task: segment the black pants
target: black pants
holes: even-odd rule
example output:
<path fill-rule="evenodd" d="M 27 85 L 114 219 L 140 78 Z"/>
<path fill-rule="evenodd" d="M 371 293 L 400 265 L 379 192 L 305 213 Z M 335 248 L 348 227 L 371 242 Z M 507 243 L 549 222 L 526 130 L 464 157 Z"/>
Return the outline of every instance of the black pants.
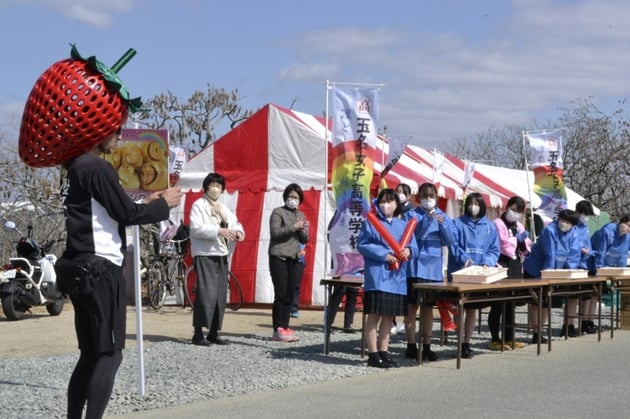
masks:
<path fill-rule="evenodd" d="M 272 307 L 272 320 L 273 330 L 277 331 L 278 327 L 288 328 L 293 298 L 297 282 L 301 279 L 303 272 L 304 265 L 300 263 L 298 259 L 287 259 L 283 260 L 274 256 L 269 256 L 269 265 L 271 277 L 274 288 L 274 299 Z"/>
<path fill-rule="evenodd" d="M 354 316 L 356 309 L 356 305 L 358 292 L 358 288 L 343 286 L 334 286 L 333 290 L 327 309 L 326 317 L 327 319 L 327 325 L 329 328 L 333 324 L 340 304 L 344 295 L 346 296 L 344 318 L 344 328 L 347 328 L 351 326 L 354 320 Z"/>
<path fill-rule="evenodd" d="M 75 312 L 75 326 L 80 352 L 80 356 L 70 379 L 68 387 L 68 418 L 81 418 L 83 409 L 87 401 L 86 418 L 102 418 L 112 392 L 116 373 L 121 363 L 126 329 L 126 290 L 121 268 L 108 262 L 104 266 L 91 294 L 73 296 L 72 301 Z"/>

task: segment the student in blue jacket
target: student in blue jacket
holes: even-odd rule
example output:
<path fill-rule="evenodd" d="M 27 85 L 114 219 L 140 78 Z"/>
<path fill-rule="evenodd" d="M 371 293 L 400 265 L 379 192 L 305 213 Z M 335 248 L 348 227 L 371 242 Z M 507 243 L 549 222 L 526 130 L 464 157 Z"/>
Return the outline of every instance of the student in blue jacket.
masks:
<path fill-rule="evenodd" d="M 626 214 L 620 219 L 618 223 L 612 222 L 605 225 L 595 232 L 591 238 L 592 249 L 595 254 L 595 268 L 604 267 L 623 267 L 627 266 L 628 253 L 630 248 L 630 214 Z"/>
<path fill-rule="evenodd" d="M 393 316 L 405 316 L 407 311 L 406 300 L 407 289 L 406 278 L 407 259 L 416 258 L 418 248 L 413 238 L 398 256 L 384 237 L 383 231 L 391 236 L 396 242 L 400 243 L 407 224 L 400 216 L 401 207 L 398 195 L 393 189 L 382 189 L 374 203 L 374 209 L 377 219 L 374 224 L 367 218 L 363 223 L 358 238 L 357 249 L 364 259 L 364 311 L 367 315 L 365 333 L 368 351 L 368 367 L 389 368 L 399 365 L 388 353 L 389 340 Z"/>
<path fill-rule="evenodd" d="M 408 263 L 407 276 L 407 297 L 408 311 L 405 321 L 406 337 L 407 341 L 406 358 L 417 359 L 418 355 L 418 350 L 416 342 L 416 315 L 420 301 L 420 293 L 413 288 L 413 283 L 424 282 L 443 282 L 443 246 L 450 246 L 453 242 L 453 221 L 437 205 L 437 189 L 433 183 L 424 183 L 419 187 L 418 195 L 420 206 L 410 212 L 410 216 L 415 217 L 418 221 L 414 234 L 414 238 L 418 246 L 418 258 Z M 429 295 L 428 300 L 421 314 L 421 321 L 423 322 L 422 353 L 422 362 L 435 361 L 439 358 L 430 348 L 433 324 L 433 308 L 437 295 Z"/>
<path fill-rule="evenodd" d="M 557 219 L 548 224 L 543 230 L 538 240 L 533 246 L 529 256 L 524 260 L 524 278 L 540 278 L 542 269 L 579 269 L 581 249 L 579 238 L 575 227 L 579 221 L 577 214 L 572 210 L 564 209 L 558 214 Z M 534 305 L 529 305 L 529 324 L 535 327 L 538 325 L 537 312 Z M 544 325 L 547 321 L 548 313 L 548 308 L 544 307 L 542 311 L 542 319 Z M 537 343 L 539 336 L 535 332 L 531 343 Z M 547 340 L 540 336 L 541 344 Z"/>
<path fill-rule="evenodd" d="M 466 197 L 464 204 L 464 214 L 458 218 L 454 220 L 454 240 L 449 250 L 447 273 L 450 282 L 452 278 L 452 273 L 459 270 L 473 265 L 493 267 L 497 266 L 500 253 L 500 245 L 496 225 L 486 217 L 486 205 L 484 199 L 479 193 L 473 192 Z M 465 310 L 466 314 L 464 330 L 464 335 L 461 352 L 463 358 L 471 358 L 473 354 L 470 345 L 471 336 L 474 328 L 478 306 L 470 306 Z"/>

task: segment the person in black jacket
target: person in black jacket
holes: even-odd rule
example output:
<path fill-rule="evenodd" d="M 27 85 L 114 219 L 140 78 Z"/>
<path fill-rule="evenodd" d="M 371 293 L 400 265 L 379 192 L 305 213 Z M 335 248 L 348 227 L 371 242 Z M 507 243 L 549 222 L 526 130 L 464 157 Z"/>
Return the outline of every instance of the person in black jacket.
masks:
<path fill-rule="evenodd" d="M 90 150 L 62 166 L 61 191 L 66 219 L 67 238 L 63 259 L 91 260 L 92 292 L 71 295 L 75 316 L 75 327 L 80 355 L 69 382 L 68 391 L 68 418 L 80 418 L 87 402 L 86 418 L 102 418 L 112 391 L 116 373 L 121 363 L 126 334 L 126 290 L 122 267 L 126 245 L 125 226 L 152 223 L 168 219 L 170 209 L 178 205 L 182 195 L 179 188 L 172 188 L 154 193 L 145 198 L 143 203 L 134 203 L 121 186 L 115 169 L 98 155 L 112 153 L 122 130 L 118 130 Z"/>

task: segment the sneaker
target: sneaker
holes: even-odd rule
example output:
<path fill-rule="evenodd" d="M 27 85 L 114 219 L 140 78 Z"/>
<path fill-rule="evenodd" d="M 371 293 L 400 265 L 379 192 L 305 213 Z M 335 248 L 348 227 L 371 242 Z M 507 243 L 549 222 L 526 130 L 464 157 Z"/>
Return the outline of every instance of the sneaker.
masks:
<path fill-rule="evenodd" d="M 592 334 L 597 333 L 598 329 L 595 325 L 593 321 L 583 321 L 582 324 L 581 329 L 582 333 L 588 334 Z"/>
<path fill-rule="evenodd" d="M 511 346 L 509 346 L 507 341 L 504 346 L 503 344 L 502 346 L 501 341 L 490 341 L 489 345 L 489 349 L 490 349 L 494 351 L 499 351 L 504 350 L 502 351 L 507 351 L 511 350 Z"/>
<path fill-rule="evenodd" d="M 290 338 L 289 342 L 295 342 L 301 340 L 291 328 L 286 328 L 285 331 L 289 336 Z"/>
<path fill-rule="evenodd" d="M 343 332 L 346 333 L 355 333 L 361 331 L 361 329 L 354 327 L 356 326 L 351 325 L 343 327 Z"/>
<path fill-rule="evenodd" d="M 299 318 L 299 312 L 297 311 L 293 311 L 290 313 L 290 317 L 293 318 Z"/>
<path fill-rule="evenodd" d="M 516 349 L 521 349 L 525 347 L 527 345 L 523 342 L 517 341 L 511 342 L 513 341 L 506 341 L 506 345 L 511 349 L 513 346 L 515 350 Z"/>
<path fill-rule="evenodd" d="M 537 333 L 533 333 L 532 338 L 532 344 L 537 344 L 538 342 L 538 335 Z M 541 344 L 545 344 L 548 343 L 547 337 L 541 336 L 540 340 Z"/>
<path fill-rule="evenodd" d="M 210 344 L 210 342 L 202 335 L 194 335 L 192 338 L 192 343 L 193 345 L 202 346 L 209 346 Z"/>
<path fill-rule="evenodd" d="M 286 342 L 291 342 L 292 340 L 292 336 L 288 333 L 287 332 L 288 329 L 283 329 L 285 328 L 278 327 L 277 331 L 273 333 L 272 338 L 273 341 Z"/>
<path fill-rule="evenodd" d="M 461 350 L 461 357 L 465 359 L 471 359 L 473 356 L 473 352 L 470 347 L 469 343 L 462 343 Z"/>

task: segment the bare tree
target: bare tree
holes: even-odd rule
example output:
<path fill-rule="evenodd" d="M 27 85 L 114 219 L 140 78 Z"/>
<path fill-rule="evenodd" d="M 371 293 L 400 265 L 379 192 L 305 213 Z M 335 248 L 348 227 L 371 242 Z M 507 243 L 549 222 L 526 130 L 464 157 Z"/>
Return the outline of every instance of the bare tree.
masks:
<path fill-rule="evenodd" d="M 596 107 L 589 98 L 573 101 L 573 108 L 564 109 L 564 113 L 560 119 L 560 125 L 565 127 L 563 153 L 565 183 L 597 206 L 606 210 L 614 216 L 621 216 L 627 212 L 630 201 L 630 163 L 627 157 L 627 152 L 630 145 L 630 124 L 623 108 L 619 108 L 611 116 L 607 116 Z"/>
<path fill-rule="evenodd" d="M 208 84 L 206 92 L 197 91 L 193 93 L 191 97 L 183 101 L 168 91 L 145 101 L 143 105 L 144 110 L 133 120 L 151 128 L 168 130 L 171 144 L 187 147 L 192 156 L 216 140 L 216 129 L 218 125 L 228 122 L 228 128 L 232 129 L 239 123 L 251 115 L 252 111 L 243 109 L 238 103 L 240 98 L 236 89 L 229 92 L 215 87 Z"/>

